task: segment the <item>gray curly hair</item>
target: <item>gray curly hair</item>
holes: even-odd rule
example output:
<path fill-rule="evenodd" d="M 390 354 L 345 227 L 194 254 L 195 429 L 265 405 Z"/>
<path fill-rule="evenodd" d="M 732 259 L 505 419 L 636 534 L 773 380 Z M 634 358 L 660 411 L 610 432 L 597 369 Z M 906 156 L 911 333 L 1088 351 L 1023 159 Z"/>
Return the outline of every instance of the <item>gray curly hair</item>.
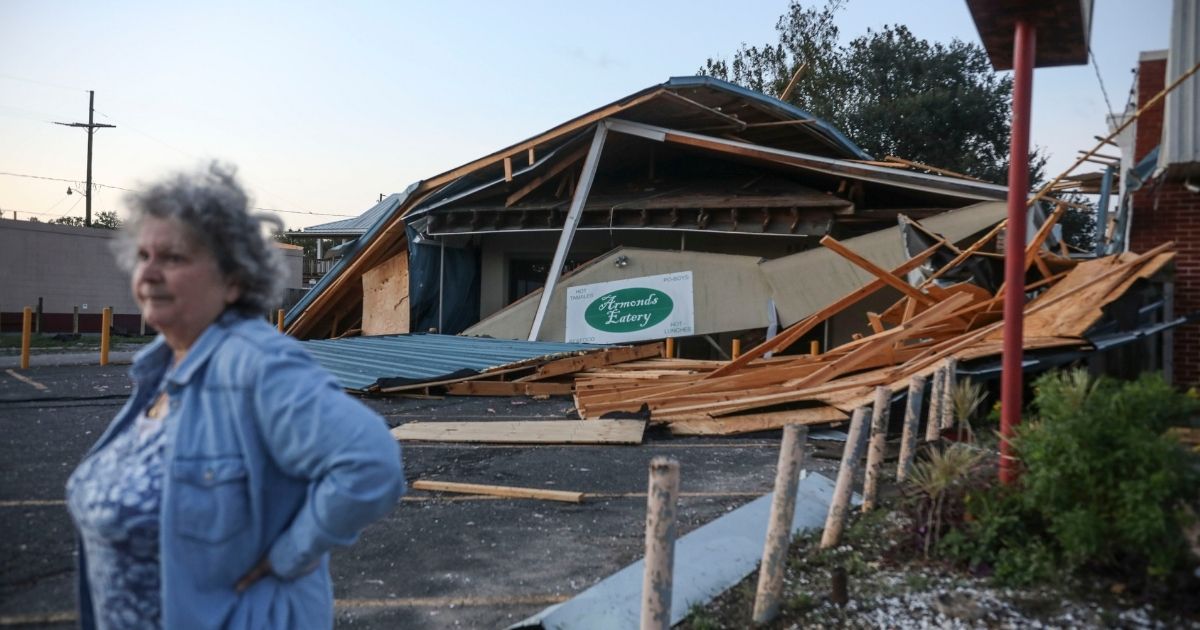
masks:
<path fill-rule="evenodd" d="M 208 168 L 194 173 L 177 173 L 154 183 L 139 192 L 132 193 L 125 198 L 132 216 L 122 224 L 120 237 L 114 240 L 113 249 L 119 265 L 130 273 L 136 264 L 138 235 L 145 217 L 179 221 L 195 241 L 213 254 L 222 273 L 237 282 L 241 295 L 231 307 L 247 315 L 263 316 L 281 303 L 287 273 L 281 253 L 264 233 L 263 223 L 271 224 L 276 231 L 282 230 L 282 223 L 275 215 L 250 212 L 249 198 L 235 176 L 236 168 L 213 162 Z"/>

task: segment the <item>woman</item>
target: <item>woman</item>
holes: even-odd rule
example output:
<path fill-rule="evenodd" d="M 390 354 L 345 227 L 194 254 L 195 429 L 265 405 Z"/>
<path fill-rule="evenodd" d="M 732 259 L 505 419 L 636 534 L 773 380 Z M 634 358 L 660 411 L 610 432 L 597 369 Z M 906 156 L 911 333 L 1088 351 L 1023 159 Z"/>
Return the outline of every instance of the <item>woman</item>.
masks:
<path fill-rule="evenodd" d="M 379 416 L 350 397 L 290 338 L 276 332 L 262 317 L 278 303 L 284 271 L 232 172 L 215 165 L 195 176 L 175 176 L 130 197 L 132 214 L 117 247 L 118 259 L 132 274 L 132 292 L 146 321 L 161 334 L 135 357 L 131 373 L 136 385 L 128 402 L 67 482 L 68 507 L 80 532 L 79 615 L 84 628 L 276 628 L 333 626 L 333 601 L 328 565 L 330 548 L 352 544 L 361 528 L 387 513 L 405 490 L 399 448 Z"/>

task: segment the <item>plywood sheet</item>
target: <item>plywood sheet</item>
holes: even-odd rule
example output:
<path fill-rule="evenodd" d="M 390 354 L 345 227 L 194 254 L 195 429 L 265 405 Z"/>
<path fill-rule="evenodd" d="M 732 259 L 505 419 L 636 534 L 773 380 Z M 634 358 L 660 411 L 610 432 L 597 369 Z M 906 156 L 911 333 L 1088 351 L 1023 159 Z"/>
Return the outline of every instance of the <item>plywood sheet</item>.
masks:
<path fill-rule="evenodd" d="M 363 308 L 362 335 L 402 334 L 410 332 L 409 274 L 407 252 L 403 251 L 363 274 L 362 278 L 363 290 Z"/>
<path fill-rule="evenodd" d="M 394 438 L 401 441 L 419 441 L 532 444 L 539 443 L 562 444 L 641 444 L 645 424 L 644 420 L 597 420 L 593 421 L 494 421 L 472 422 L 412 422 L 393 428 L 391 432 Z"/>

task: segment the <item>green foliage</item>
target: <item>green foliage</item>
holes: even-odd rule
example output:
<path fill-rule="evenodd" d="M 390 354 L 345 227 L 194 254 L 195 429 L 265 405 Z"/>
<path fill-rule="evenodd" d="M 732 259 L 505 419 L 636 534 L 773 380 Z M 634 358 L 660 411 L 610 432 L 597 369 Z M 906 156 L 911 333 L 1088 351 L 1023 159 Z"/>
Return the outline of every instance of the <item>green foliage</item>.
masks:
<path fill-rule="evenodd" d="M 1181 567 L 1188 557 L 1184 531 L 1191 519 L 1186 514 L 1186 502 L 1193 499 L 1198 476 L 1177 442 L 1162 434 L 1171 425 L 1182 424 L 1200 408 L 1198 401 L 1174 391 L 1159 375 L 1144 375 L 1136 381 L 1092 380 L 1081 370 L 1045 374 L 1035 382 L 1034 407 L 1037 413 L 1020 427 L 1013 446 L 1025 468 L 1015 489 L 993 488 L 972 494 L 967 501 L 973 518 L 958 533 L 943 540 L 944 551 L 975 566 L 991 566 L 999 580 L 1020 583 L 1044 578 L 1058 570 L 1103 569 L 1137 578 L 1161 576 Z"/>
<path fill-rule="evenodd" d="M 92 227 L 97 228 L 114 229 L 118 229 L 121 223 L 115 212 L 111 211 L 103 211 L 96 214 L 93 218 Z M 80 227 L 85 226 L 85 221 L 84 217 L 64 216 L 49 222 L 55 224 L 67 225 Z"/>
<path fill-rule="evenodd" d="M 915 463 L 906 481 L 906 493 L 914 510 L 914 522 L 919 523 L 921 538 L 920 545 L 925 555 L 929 555 L 946 531 L 960 521 L 965 513 L 965 500 L 969 490 L 980 476 L 987 454 L 965 443 L 955 443 L 943 449 L 934 447 L 929 450 L 927 459 Z"/>
<path fill-rule="evenodd" d="M 845 1 L 830 0 L 820 9 L 803 7 L 798 0 L 792 0 L 787 12 L 777 21 L 778 43 L 759 46 L 742 45 L 730 61 L 709 58 L 700 73 L 725 79 L 767 94 L 781 96 L 797 69 L 801 74 L 788 101 L 841 129 L 867 152 L 878 157 L 894 155 L 995 182 L 1006 181 L 1010 131 L 1011 77 L 994 72 L 982 46 L 955 39 L 946 45 L 918 38 L 903 25 L 888 25 L 877 31 L 870 30 L 842 46 L 834 17 Z M 1031 158 L 1031 182 L 1039 181 L 1046 158 L 1037 151 Z"/>

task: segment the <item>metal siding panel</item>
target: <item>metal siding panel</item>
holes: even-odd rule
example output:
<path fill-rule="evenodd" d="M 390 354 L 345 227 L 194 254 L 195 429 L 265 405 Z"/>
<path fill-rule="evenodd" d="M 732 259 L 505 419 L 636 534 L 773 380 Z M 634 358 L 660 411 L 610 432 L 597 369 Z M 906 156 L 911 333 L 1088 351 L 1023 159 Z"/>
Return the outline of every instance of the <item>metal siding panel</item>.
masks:
<path fill-rule="evenodd" d="M 1169 168 L 1175 165 L 1200 164 L 1200 78 L 1193 77 L 1167 96 L 1163 125 L 1163 139 L 1159 165 Z M 1166 78 L 1168 84 L 1193 67 L 1200 59 L 1200 0 L 1175 0 L 1173 6 Z"/>
<path fill-rule="evenodd" d="M 599 349 L 599 345 L 520 341 L 417 333 L 413 334 L 302 341 L 304 348 L 347 389 L 365 391 L 384 378 L 396 378 L 418 381 L 435 381 L 464 370 L 481 372 L 528 360 L 574 354 Z"/>

